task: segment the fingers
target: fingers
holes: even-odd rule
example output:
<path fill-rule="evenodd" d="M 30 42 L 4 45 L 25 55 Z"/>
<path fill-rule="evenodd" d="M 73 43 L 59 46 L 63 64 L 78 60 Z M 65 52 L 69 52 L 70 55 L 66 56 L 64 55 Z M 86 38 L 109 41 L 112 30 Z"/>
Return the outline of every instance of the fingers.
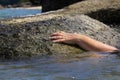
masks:
<path fill-rule="evenodd" d="M 68 43 L 72 44 L 71 43 L 73 44 L 75 40 L 74 37 L 75 39 L 75 34 L 78 34 L 76 33 L 68 33 L 61 31 L 57 31 L 59 32 L 56 32 L 50 35 L 50 40 L 52 40 L 52 42 L 57 42 Z"/>
<path fill-rule="evenodd" d="M 57 36 L 62 35 L 58 33 L 54 33 L 49 36 Z"/>
<path fill-rule="evenodd" d="M 62 36 L 54 36 L 50 37 L 50 40 L 52 40 L 52 42 L 63 42 L 64 40 Z"/>
<path fill-rule="evenodd" d="M 56 40 L 52 40 L 52 42 L 59 42 L 57 43 L 61 42 L 64 42 L 64 39 L 54 39 Z"/>
<path fill-rule="evenodd" d="M 58 39 L 62 39 L 64 37 L 60 36 L 51 36 L 50 39 L 53 40 Z"/>
<path fill-rule="evenodd" d="M 56 32 L 50 35 L 53 36 L 55 36 L 64 35 L 62 34 L 66 32 L 61 31 L 57 31 L 59 32 Z"/>
<path fill-rule="evenodd" d="M 59 32 L 56 32 L 50 35 L 50 40 L 52 40 L 52 42 L 63 42 L 64 41 L 63 36 L 65 32 L 61 31 L 57 31 Z"/>

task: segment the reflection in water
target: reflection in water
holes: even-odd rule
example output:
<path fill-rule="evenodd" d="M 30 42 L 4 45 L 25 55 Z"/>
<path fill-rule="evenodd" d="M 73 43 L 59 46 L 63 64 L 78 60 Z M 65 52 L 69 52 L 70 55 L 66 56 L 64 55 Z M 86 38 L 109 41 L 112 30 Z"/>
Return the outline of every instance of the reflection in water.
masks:
<path fill-rule="evenodd" d="M 44 57 L 39 59 L 27 60 L 23 61 L 9 62 L 1 62 L 0 65 L 0 80 L 119 80 L 120 78 L 120 59 L 118 58 L 114 55 L 110 55 L 108 56 L 97 58 L 89 58 L 75 59 L 67 60 L 66 58 L 66 62 L 62 63 L 58 60 L 50 57 Z"/>

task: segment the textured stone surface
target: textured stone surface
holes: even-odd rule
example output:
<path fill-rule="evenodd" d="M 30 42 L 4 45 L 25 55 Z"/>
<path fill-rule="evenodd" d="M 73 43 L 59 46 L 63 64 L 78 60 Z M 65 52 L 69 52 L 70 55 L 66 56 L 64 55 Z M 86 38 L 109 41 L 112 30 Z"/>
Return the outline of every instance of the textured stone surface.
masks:
<path fill-rule="evenodd" d="M 119 26 L 120 22 L 119 24 L 120 18 L 120 0 L 84 0 L 79 2 L 78 2 L 74 4 L 72 4 L 68 6 L 67 6 L 60 11 L 57 12 L 59 13 L 55 12 L 58 14 L 64 14 L 62 15 L 66 14 L 70 14 L 74 15 L 79 14 L 85 14 L 93 18 L 103 22 L 106 24 L 112 25 L 113 24 L 118 24 Z M 46 8 L 50 10 L 48 6 Z M 44 10 L 44 7 L 43 8 Z"/>
<path fill-rule="evenodd" d="M 18 20 L 19 21 L 19 19 L 10 20 L 0 21 L 0 54 L 1 58 L 17 58 L 15 59 L 21 58 L 32 57 L 30 56 L 38 55 L 42 56 L 43 55 L 62 55 L 66 56 L 72 54 L 79 54 L 83 52 L 80 48 L 73 46 L 63 44 L 59 44 L 53 43 L 49 40 L 49 35 L 54 32 L 60 30 L 62 30 L 68 32 L 75 32 L 84 34 L 96 39 L 105 43 L 116 46 L 119 45 L 120 45 L 120 39 L 119 41 L 120 35 L 120 34 L 112 29 L 106 25 L 96 20 L 92 19 L 87 16 L 83 15 L 61 15 L 54 17 L 50 19 L 48 16 L 50 15 L 48 13 L 48 15 L 44 15 L 49 18 L 45 20 L 45 19 L 43 20 L 40 18 L 44 17 L 43 15 L 35 17 L 28 17 L 31 18 L 31 22 L 30 20 L 28 21 L 27 19 L 29 18 L 22 18 L 22 19 L 24 22 L 14 22 Z M 36 20 L 33 19 L 36 18 Z M 82 55 L 83 57 L 83 54 Z"/>
<path fill-rule="evenodd" d="M 75 56 L 75 55 L 80 57 L 85 56 L 90 56 L 87 54 L 83 54 L 83 50 L 76 46 L 63 44 L 52 43 L 49 39 L 49 35 L 54 32 L 60 30 L 62 30 L 68 32 L 76 32 L 82 34 L 84 34 L 90 37 L 110 45 L 119 47 L 120 43 L 120 33 L 116 32 L 113 27 L 114 27 L 113 23 L 118 24 L 116 28 L 117 30 L 118 31 L 119 31 L 117 27 L 119 27 L 119 16 L 120 4 L 119 0 L 86 0 L 69 6 L 61 10 L 57 10 L 59 11 L 45 13 L 41 15 L 38 15 L 31 17 L 20 18 L 7 20 L 1 20 L 0 23 L 0 57 L 3 59 L 14 59 L 30 57 L 35 55 L 39 56 L 48 55 L 56 56 L 54 57 L 60 56 L 64 57 L 65 56 Z M 107 24 L 110 23 L 110 26 L 112 23 L 112 28 L 102 23 L 103 22 Z M 92 19 L 93 18 L 97 19 L 101 21 L 103 21 L 102 22 Z M 85 14 L 89 16 L 82 15 L 80 14 Z"/>

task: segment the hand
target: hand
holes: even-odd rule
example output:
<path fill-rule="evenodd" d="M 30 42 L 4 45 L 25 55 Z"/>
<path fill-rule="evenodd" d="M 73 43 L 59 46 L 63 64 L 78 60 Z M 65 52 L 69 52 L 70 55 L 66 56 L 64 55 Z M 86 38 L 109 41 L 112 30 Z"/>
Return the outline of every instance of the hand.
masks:
<path fill-rule="evenodd" d="M 120 51 L 118 49 L 114 47 L 103 43 L 99 41 L 93 39 L 87 36 L 81 34 L 73 33 L 68 33 L 61 31 L 57 32 L 56 32 L 52 34 L 51 35 L 50 39 L 54 42 L 61 42 L 71 44 L 76 44 L 80 46 L 82 48 L 89 51 L 96 51 L 107 52 L 111 52 Z"/>
<path fill-rule="evenodd" d="M 61 42 L 71 44 L 75 44 L 77 39 L 79 38 L 79 35 L 75 33 L 68 33 L 61 31 L 57 31 L 59 32 L 56 32 L 52 34 L 51 35 L 50 39 L 54 42 Z"/>

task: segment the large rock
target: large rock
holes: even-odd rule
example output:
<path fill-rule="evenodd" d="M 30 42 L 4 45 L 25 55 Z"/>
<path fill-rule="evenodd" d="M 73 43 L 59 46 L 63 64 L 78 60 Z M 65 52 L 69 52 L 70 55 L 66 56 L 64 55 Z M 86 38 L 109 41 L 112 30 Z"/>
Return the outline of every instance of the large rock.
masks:
<path fill-rule="evenodd" d="M 120 0 L 85 0 L 72 4 L 71 2 L 71 5 L 67 6 L 69 5 L 66 5 L 62 6 L 66 8 L 60 9 L 62 10 L 57 12 L 59 13 L 55 12 L 58 14 L 73 14 L 71 15 L 80 14 L 85 14 L 93 18 L 103 22 L 106 24 L 109 24 L 110 25 L 114 23 L 115 24 L 116 24 L 120 25 L 119 20 L 120 22 Z M 51 5 L 48 6 L 45 5 L 50 4 L 52 4 L 52 1 L 53 3 L 56 2 L 51 0 L 50 2 L 46 3 L 43 4 L 43 11 L 46 11 L 44 10 L 48 11 L 53 10 L 49 8 L 51 8 Z M 57 2 L 55 5 L 52 5 L 53 7 L 53 8 L 57 6 Z"/>
<path fill-rule="evenodd" d="M 21 0 L 0 0 L 0 4 L 3 5 L 12 5 L 17 3 Z"/>
<path fill-rule="evenodd" d="M 120 44 L 120 34 L 113 29 L 106 25 L 102 23 L 87 16 L 80 14 L 86 14 L 94 18 L 104 22 L 108 21 L 109 24 L 109 20 L 112 25 L 115 21 L 116 22 L 119 24 L 119 16 L 119 10 L 120 6 L 119 4 L 119 0 L 100 0 L 102 1 L 96 0 L 86 0 L 69 6 L 59 11 L 51 12 L 36 16 L 32 17 L 22 18 L 6 20 L 1 20 L 0 23 L 0 55 L 2 59 L 5 58 L 9 59 L 10 58 L 16 59 L 20 58 L 24 58 L 29 57 L 36 55 L 42 56 L 43 55 L 49 55 L 58 56 L 56 55 L 62 56 L 60 55 L 66 56 L 70 56 L 70 55 L 74 56 L 76 53 L 79 54 L 79 57 L 87 54 L 82 54 L 82 52 L 85 51 L 76 46 L 63 44 L 52 43 L 48 38 L 50 34 L 56 31 L 61 30 L 68 32 L 76 32 L 81 33 L 100 41 L 113 46 L 119 46 Z M 110 13 L 108 12 L 111 12 L 110 15 L 105 15 Z"/>
<path fill-rule="evenodd" d="M 116 8 L 120 8 L 120 0 L 41 0 L 42 10 L 43 12 L 55 10 L 64 8 L 65 7 L 66 7 L 65 12 L 66 13 L 86 13 L 99 10 L 102 9 L 104 9 L 113 8 L 111 9 Z"/>
<path fill-rule="evenodd" d="M 0 5 L 0 9 L 3 9 L 3 7 L 4 6 Z"/>
<path fill-rule="evenodd" d="M 65 14 L 67 13 L 70 14 L 86 14 L 93 18 L 94 18 L 108 24 L 115 23 L 120 24 L 119 22 L 120 20 L 120 0 L 86 0 L 81 2 L 80 2 L 69 6 L 64 9 L 65 10 L 61 12 Z"/>
<path fill-rule="evenodd" d="M 46 14 L 44 15 L 39 16 L 24 18 L 18 19 L 6 20 L 0 21 L 0 57 L 3 58 L 12 58 L 16 59 L 20 58 L 24 58 L 36 55 L 65 55 L 65 56 L 69 54 L 69 55 L 73 55 L 82 53 L 83 49 L 82 51 L 79 47 L 70 45 L 53 43 L 49 40 L 49 35 L 54 32 L 60 30 L 62 30 L 68 32 L 75 32 L 87 35 L 90 37 L 94 38 L 105 43 L 115 46 L 120 45 L 120 34 L 106 25 L 96 20 L 90 18 L 90 17 L 83 15 L 64 15 L 50 14 Z"/>
<path fill-rule="evenodd" d="M 42 11 L 45 12 L 55 10 L 60 9 L 72 4 L 76 3 L 80 1 L 83 1 L 81 0 L 41 0 Z"/>
<path fill-rule="evenodd" d="M 41 0 L 28 0 L 34 5 L 41 5 Z"/>

